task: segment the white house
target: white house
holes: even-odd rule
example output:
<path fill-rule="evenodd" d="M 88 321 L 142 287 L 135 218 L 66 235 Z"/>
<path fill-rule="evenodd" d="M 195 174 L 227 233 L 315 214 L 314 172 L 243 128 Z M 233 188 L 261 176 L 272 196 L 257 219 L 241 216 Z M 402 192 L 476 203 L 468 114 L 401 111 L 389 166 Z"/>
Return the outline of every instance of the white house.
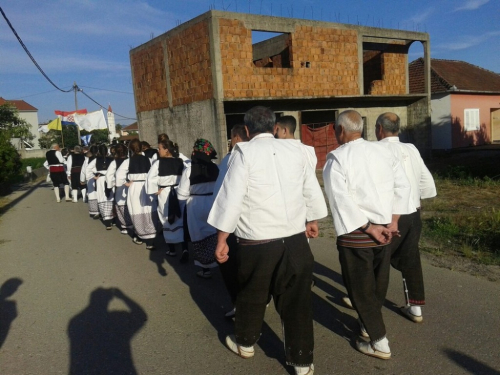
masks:
<path fill-rule="evenodd" d="M 7 103 L 12 104 L 19 112 L 19 117 L 25 120 L 29 124 L 31 125 L 30 132 L 36 137 L 28 143 L 30 144 L 24 143 L 24 146 L 21 140 L 17 138 L 11 139 L 11 143 L 19 150 L 25 148 L 40 149 L 38 140 L 40 136 L 38 128 L 38 110 L 34 107 L 28 103 L 23 100 L 7 100 L 1 97 L 0 98 L 0 105 Z"/>

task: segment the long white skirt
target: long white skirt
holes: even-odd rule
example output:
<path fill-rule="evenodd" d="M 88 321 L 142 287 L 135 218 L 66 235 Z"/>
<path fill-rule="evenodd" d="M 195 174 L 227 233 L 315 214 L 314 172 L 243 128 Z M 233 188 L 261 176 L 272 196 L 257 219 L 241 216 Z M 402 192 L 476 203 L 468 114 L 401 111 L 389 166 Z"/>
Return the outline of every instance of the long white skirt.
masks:
<path fill-rule="evenodd" d="M 97 198 L 96 185 L 96 180 L 92 178 L 87 182 L 87 200 L 89 212 L 90 215 L 95 215 L 99 213 L 98 206 Z"/>
<path fill-rule="evenodd" d="M 133 225 L 135 233 L 142 239 L 152 239 L 156 237 L 157 230 L 156 230 L 158 221 L 157 206 L 157 196 L 153 194 L 151 196 L 145 192 L 145 181 L 134 181 L 129 188 L 127 198 L 127 205 Z"/>
<path fill-rule="evenodd" d="M 106 195 L 105 190 L 106 186 L 105 182 L 106 180 L 104 176 L 100 176 L 96 181 L 96 192 L 99 212 L 103 220 L 110 220 L 114 218 L 113 210 L 114 192 L 111 193 L 109 199 Z"/>
<path fill-rule="evenodd" d="M 172 244 L 184 242 L 183 218 L 182 214 L 184 210 L 185 201 L 179 201 L 181 217 L 176 217 L 174 222 L 171 225 L 168 220 L 168 211 L 170 188 L 164 188 L 158 197 L 158 216 L 163 228 L 163 235 L 166 243 Z"/>
<path fill-rule="evenodd" d="M 128 186 L 123 185 L 115 188 L 115 202 L 114 200 L 116 210 L 116 214 L 119 222 L 122 229 L 129 228 L 129 229 L 133 228 L 133 224 L 131 220 L 130 215 L 127 204 Z"/>

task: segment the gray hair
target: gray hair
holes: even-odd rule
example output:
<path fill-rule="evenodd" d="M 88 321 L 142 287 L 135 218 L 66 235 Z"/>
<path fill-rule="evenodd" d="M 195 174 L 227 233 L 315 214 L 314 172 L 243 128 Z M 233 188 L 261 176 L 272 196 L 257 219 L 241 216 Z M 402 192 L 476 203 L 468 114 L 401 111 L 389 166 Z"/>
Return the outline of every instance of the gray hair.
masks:
<path fill-rule="evenodd" d="M 357 111 L 353 110 L 346 110 L 341 113 L 338 117 L 336 123 L 342 126 L 346 132 L 355 133 L 363 133 L 363 120 L 361 116 Z"/>
<path fill-rule="evenodd" d="M 272 133 L 275 125 L 276 117 L 273 111 L 266 107 L 261 106 L 257 106 L 252 108 L 246 112 L 244 118 L 244 122 L 248 129 L 250 135 L 262 133 Z"/>
<path fill-rule="evenodd" d="M 385 133 L 389 133 L 396 134 L 399 132 L 400 128 L 400 117 L 395 114 L 390 112 L 386 112 L 378 116 L 377 121 L 376 119 L 376 124 L 380 125 Z"/>
<path fill-rule="evenodd" d="M 82 148 L 81 147 L 77 145 L 77 146 L 74 147 L 73 152 L 76 153 L 81 153 Z"/>
<path fill-rule="evenodd" d="M 50 148 L 52 150 L 56 149 L 59 145 L 58 143 L 53 143 Z"/>

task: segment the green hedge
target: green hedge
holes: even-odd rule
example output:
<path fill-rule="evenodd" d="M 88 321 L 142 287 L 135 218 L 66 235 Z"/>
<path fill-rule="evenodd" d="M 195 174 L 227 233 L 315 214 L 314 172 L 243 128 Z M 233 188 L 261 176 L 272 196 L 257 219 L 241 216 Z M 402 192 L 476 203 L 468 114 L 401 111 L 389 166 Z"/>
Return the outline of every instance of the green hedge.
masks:
<path fill-rule="evenodd" d="M 22 168 L 21 172 L 23 175 L 26 171 L 26 166 L 31 166 L 33 170 L 36 169 L 43 167 L 44 161 L 45 163 L 46 158 L 40 157 L 42 158 L 31 158 L 21 159 L 22 163 Z"/>

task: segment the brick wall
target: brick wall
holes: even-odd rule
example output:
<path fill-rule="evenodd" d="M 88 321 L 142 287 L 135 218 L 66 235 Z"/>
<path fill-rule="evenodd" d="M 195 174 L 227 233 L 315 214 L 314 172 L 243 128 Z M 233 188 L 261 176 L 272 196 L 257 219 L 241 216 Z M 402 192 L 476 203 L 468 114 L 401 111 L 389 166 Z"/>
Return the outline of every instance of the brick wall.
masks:
<path fill-rule="evenodd" d="M 210 54 L 210 45 L 208 21 L 202 21 L 172 37 L 167 40 L 167 45 L 170 77 L 172 93 L 173 106 L 187 104 L 212 98 L 213 93 L 211 63 Z"/>
<path fill-rule="evenodd" d="M 220 43 L 222 67 L 224 98 L 294 97 L 317 96 L 359 95 L 358 80 L 358 64 L 357 35 L 356 31 L 330 28 L 319 28 L 308 26 L 298 26 L 291 35 L 289 48 L 291 68 L 271 67 L 273 68 L 256 67 L 252 60 L 252 37 L 251 30 L 246 28 L 240 20 L 219 19 Z M 310 69 L 304 66 L 305 61 L 310 62 Z"/>
<path fill-rule="evenodd" d="M 406 94 L 406 55 L 401 53 L 382 52 L 380 56 L 381 71 L 382 79 L 372 81 L 369 91 L 364 94 L 379 95 L 395 95 Z M 367 77 L 364 77 L 365 81 L 365 86 L 366 88 Z"/>
<path fill-rule="evenodd" d="M 161 41 L 159 41 L 131 55 L 131 66 L 134 80 L 133 84 L 136 101 L 136 111 L 141 112 L 168 107 L 167 87 L 164 60 L 164 56 Z"/>

